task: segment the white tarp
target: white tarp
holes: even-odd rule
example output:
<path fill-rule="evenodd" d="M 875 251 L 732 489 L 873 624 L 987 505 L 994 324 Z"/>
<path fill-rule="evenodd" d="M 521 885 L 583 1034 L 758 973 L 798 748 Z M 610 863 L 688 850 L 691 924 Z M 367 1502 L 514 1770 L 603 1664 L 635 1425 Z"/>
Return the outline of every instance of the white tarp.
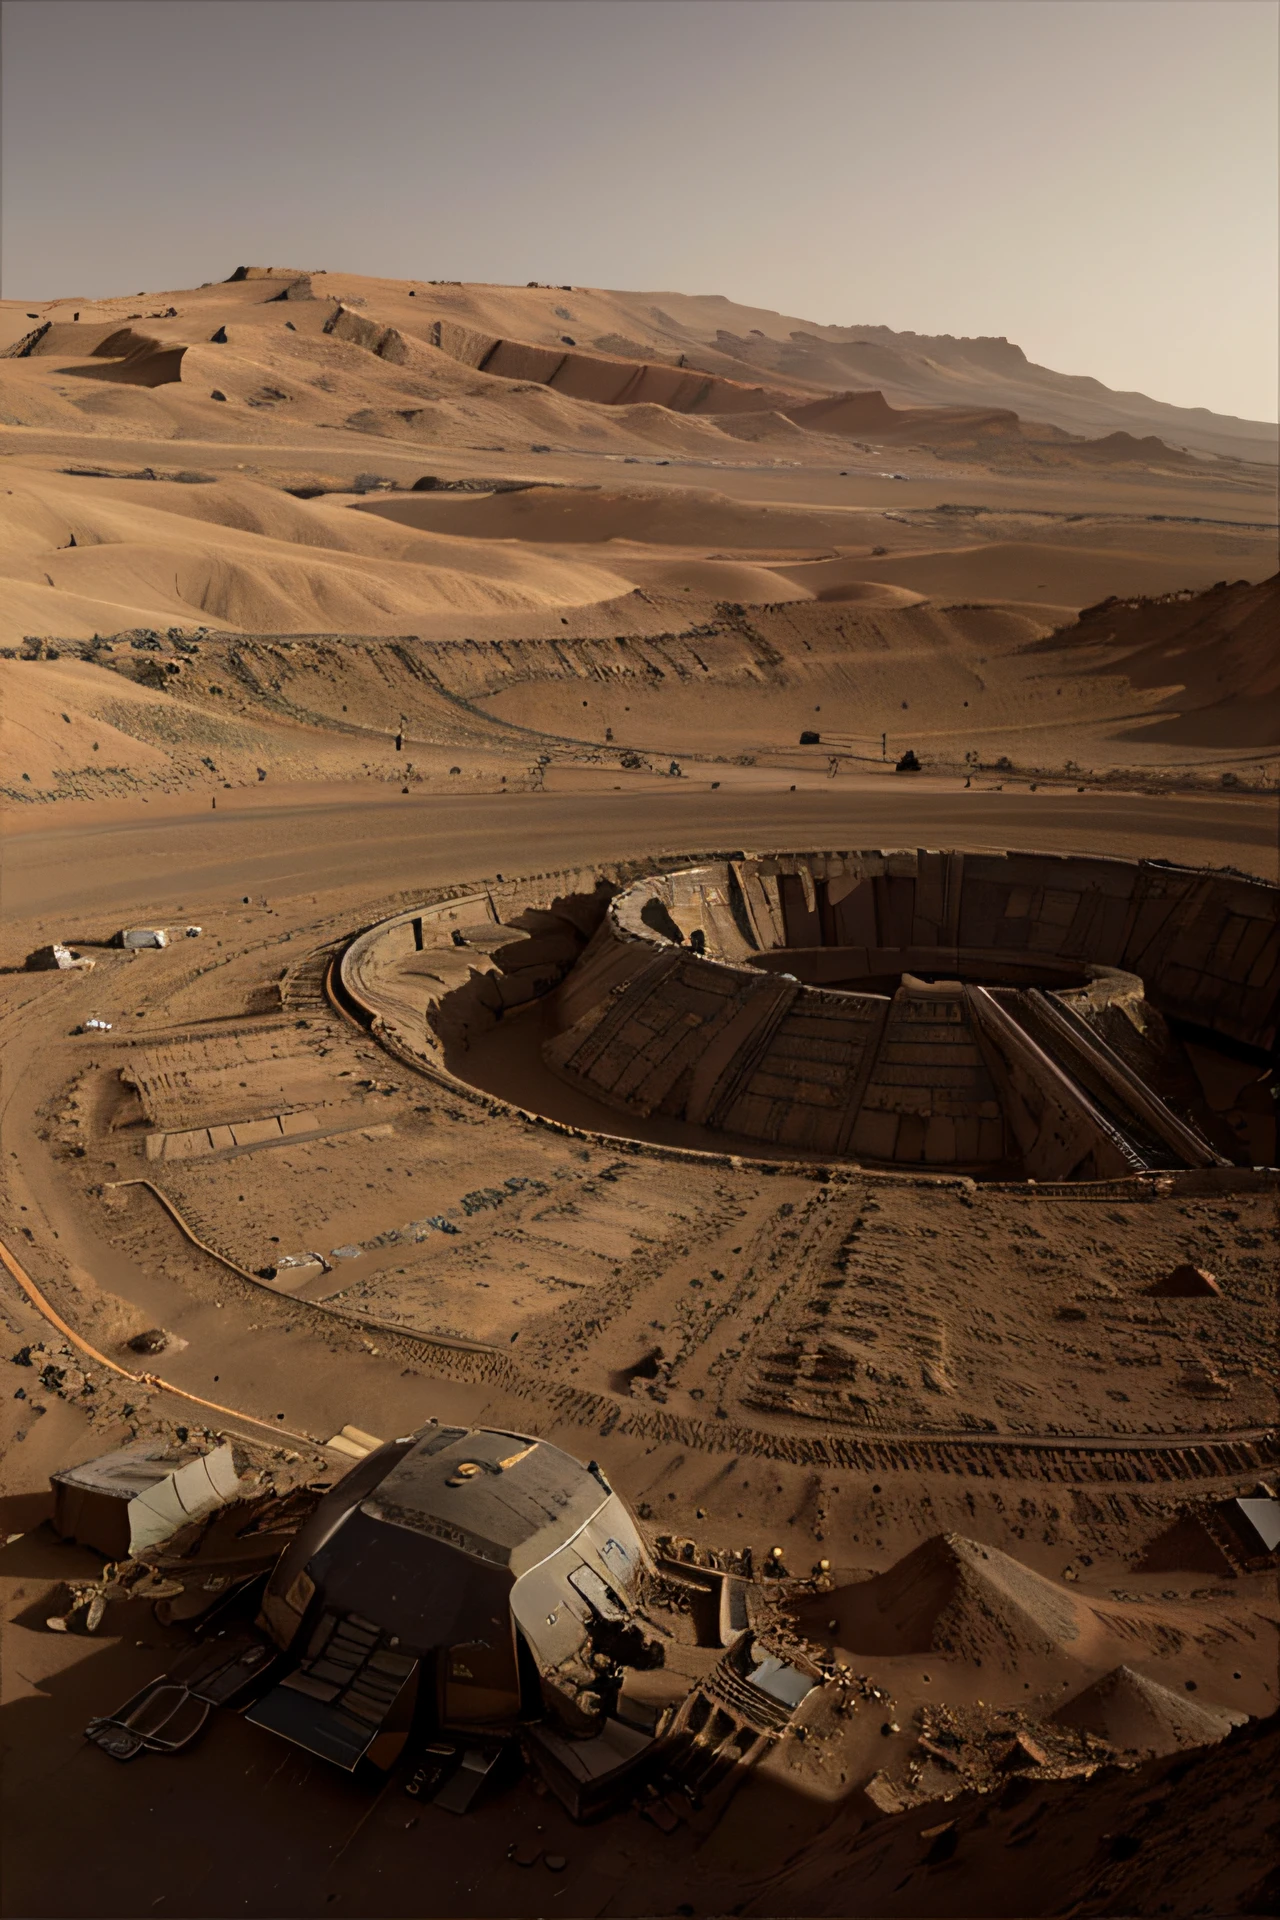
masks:
<path fill-rule="evenodd" d="M 1247 1497 L 1236 1500 L 1236 1505 L 1246 1522 L 1261 1541 L 1266 1552 L 1273 1553 L 1280 1544 L 1280 1500 L 1268 1497 Z"/>
<path fill-rule="evenodd" d="M 231 1444 L 225 1445 L 180 1467 L 135 1496 L 128 1506 L 131 1554 L 163 1540 L 187 1522 L 237 1497 L 240 1489 Z"/>

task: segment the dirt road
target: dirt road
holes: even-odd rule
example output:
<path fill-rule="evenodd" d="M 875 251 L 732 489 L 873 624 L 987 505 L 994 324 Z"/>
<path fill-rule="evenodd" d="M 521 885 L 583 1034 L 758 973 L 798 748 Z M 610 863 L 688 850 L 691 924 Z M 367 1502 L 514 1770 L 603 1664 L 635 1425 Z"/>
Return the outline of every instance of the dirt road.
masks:
<path fill-rule="evenodd" d="M 1276 874 L 1276 806 L 1271 799 L 1216 797 L 964 791 L 961 786 L 883 790 L 883 783 L 818 790 L 714 793 L 692 782 L 660 792 L 494 795 L 452 799 L 336 789 L 278 805 L 228 795 L 217 811 L 197 811 L 190 801 L 136 808 L 110 822 L 66 815 L 19 821 L 3 856 L 6 919 L 195 909 L 241 897 L 355 889 L 367 894 L 502 872 L 540 871 L 594 858 L 621 857 L 666 849 L 923 844 L 1087 851 L 1239 867 L 1269 878 Z"/>

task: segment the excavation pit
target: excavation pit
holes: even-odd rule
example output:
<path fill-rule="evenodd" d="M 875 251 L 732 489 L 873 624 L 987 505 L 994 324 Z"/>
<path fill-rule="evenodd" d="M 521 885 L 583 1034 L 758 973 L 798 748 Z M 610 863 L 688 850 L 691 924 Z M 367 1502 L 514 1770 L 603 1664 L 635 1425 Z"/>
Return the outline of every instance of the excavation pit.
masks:
<path fill-rule="evenodd" d="M 617 868 L 507 884 L 399 916 L 355 940 L 342 963 L 342 987 L 400 1056 L 561 1123 L 705 1150 L 1044 1181 L 1116 1179 L 1154 1171 L 1215 1173 L 1247 1159 L 1211 1103 L 1179 1031 L 1263 1061 L 1277 1029 L 1277 888 L 1245 876 L 1089 857 L 926 850 L 718 855 L 646 872 Z"/>

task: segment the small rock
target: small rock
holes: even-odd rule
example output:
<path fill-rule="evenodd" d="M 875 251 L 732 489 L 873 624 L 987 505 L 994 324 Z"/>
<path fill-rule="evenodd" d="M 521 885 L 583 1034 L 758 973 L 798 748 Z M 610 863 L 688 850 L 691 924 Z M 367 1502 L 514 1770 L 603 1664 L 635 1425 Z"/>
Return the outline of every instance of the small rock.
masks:
<path fill-rule="evenodd" d="M 940 1864 L 954 1855 L 958 1844 L 958 1830 L 954 1822 L 949 1822 L 932 1840 L 925 1856 L 926 1864 L 932 1865 Z"/>
<path fill-rule="evenodd" d="M 1149 1297 L 1181 1298 L 1219 1295 L 1221 1291 L 1215 1276 L 1206 1270 L 1188 1263 L 1183 1263 L 1173 1268 L 1170 1272 L 1150 1286 L 1146 1291 Z"/>
<path fill-rule="evenodd" d="M 568 1864 L 566 1856 L 558 1854 L 545 1854 L 544 1859 L 546 1867 L 554 1873 L 562 1872 Z"/>
<path fill-rule="evenodd" d="M 998 1764 L 1002 1770 L 1022 1769 L 1028 1767 L 1046 1767 L 1049 1763 L 1049 1755 L 1042 1745 L 1024 1732 L 1020 1732 L 1000 1756 Z"/>

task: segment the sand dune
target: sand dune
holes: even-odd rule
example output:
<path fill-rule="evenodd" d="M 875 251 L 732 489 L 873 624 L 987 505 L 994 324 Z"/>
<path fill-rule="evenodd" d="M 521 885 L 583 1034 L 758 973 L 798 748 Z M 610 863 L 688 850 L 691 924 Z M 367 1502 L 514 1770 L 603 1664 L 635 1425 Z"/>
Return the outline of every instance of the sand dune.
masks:
<path fill-rule="evenodd" d="M 851 512 L 802 510 L 737 501 L 712 489 L 676 485 L 658 490 L 557 487 L 475 497 L 430 493 L 409 497 L 372 497 L 361 511 L 408 526 L 489 539 L 517 539 L 552 544 L 601 542 L 619 539 L 692 548 L 723 544 L 784 554 L 824 549 L 830 544 L 856 545 L 868 536 L 867 517 Z"/>
<path fill-rule="evenodd" d="M 1146 511 L 1134 477 L 1165 453 L 1124 426 L 1096 446 L 1066 494 L 1051 468 L 1010 490 L 1000 462 L 1026 451 L 1026 425 L 980 386 L 1021 363 L 1002 343 L 960 343 L 941 360 L 956 406 L 901 409 L 888 383 L 859 387 L 850 372 L 862 347 L 831 329 L 785 329 L 714 302 L 674 303 L 587 289 L 450 287 L 266 268 L 196 290 L 0 309 L 0 333 L 21 355 L 0 360 L 0 402 L 16 438 L 0 515 L 4 642 L 41 634 L 69 642 L 136 628 L 422 635 L 425 642 L 529 643 L 520 668 L 460 679 L 495 721 L 582 735 L 582 697 L 538 655 L 549 619 L 567 639 L 616 649 L 594 667 L 586 737 L 635 737 L 653 749 L 744 751 L 793 743 L 803 728 L 847 744 L 907 732 L 917 749 L 989 755 L 1053 740 L 1056 760 L 1090 764 L 1115 752 L 1115 729 L 1129 727 L 1139 757 L 1199 743 L 1227 747 L 1238 711 L 1251 744 L 1274 734 L 1264 611 L 1231 642 L 1229 691 L 1216 692 L 1209 623 L 1190 672 L 1173 629 L 1106 642 L 1094 626 L 1046 657 L 1019 662 L 1015 650 L 1105 595 L 1165 594 L 1275 567 L 1269 503 L 1237 481 L 1228 517 L 1197 462 L 1163 475 Z M 678 363 L 704 336 L 781 361 L 823 349 L 840 386 L 729 379 Z M 717 636 L 689 669 L 632 672 L 644 635 L 700 627 Z M 875 450 L 853 433 L 897 444 L 927 423 L 942 452 L 971 449 L 945 469 L 910 441 L 911 488 L 881 482 Z M 485 496 L 407 491 L 423 472 L 556 480 Z M 347 487 L 370 472 L 394 475 L 399 491 L 296 500 L 285 486 Z M 54 470 L 70 447 L 133 473 L 116 479 Z M 704 488 L 684 463 L 713 460 L 723 470 Z M 987 609 L 971 618 L 936 614 L 948 604 Z M 618 461 L 649 461 L 639 486 Z"/>
<path fill-rule="evenodd" d="M 885 581 L 867 580 L 862 577 L 863 557 L 846 555 L 827 559 L 779 564 L 772 569 L 776 578 L 788 580 L 809 592 L 818 600 L 861 606 L 901 607 L 917 604 L 927 597 L 908 588 Z"/>
<path fill-rule="evenodd" d="M 696 556 L 669 557 L 660 551 L 656 557 L 650 548 L 628 548 L 619 542 L 609 542 L 607 559 L 610 570 L 633 582 L 638 587 L 674 596 L 689 596 L 693 602 L 769 604 L 810 598 L 807 586 L 771 568 L 742 561 Z"/>
<path fill-rule="evenodd" d="M 142 503 L 135 482 L 131 499 L 111 501 L 112 482 L 75 482 L 46 475 L 0 499 L 0 527 L 13 529 L 0 565 L 8 582 L 7 635 L 20 638 L 39 609 L 41 627 L 74 638 L 134 625 L 196 622 L 262 631 L 406 631 L 424 612 L 534 609 L 604 600 L 626 591 L 629 581 L 600 568 L 501 545 L 477 546 L 426 533 L 390 536 L 366 519 L 323 508 L 311 515 L 285 494 L 240 483 L 166 487 L 141 483 L 150 497 L 167 495 L 177 509 Z M 49 589 L 59 599 L 22 602 L 23 588 Z"/>
<path fill-rule="evenodd" d="M 862 579 L 890 581 L 936 599 L 1007 600 L 1053 607 L 1076 605 L 1091 587 L 1124 594 L 1162 593 L 1174 583 L 1196 590 L 1212 584 L 1215 557 L 1196 558 L 1193 550 L 1176 558 L 1114 548 L 1057 547 L 1042 541 L 993 541 L 968 548 L 913 553 L 860 563 L 858 571 Z"/>
<path fill-rule="evenodd" d="M 337 725 L 346 709 L 385 736 L 399 712 L 435 726 L 440 688 L 492 722 L 592 744 L 613 740 L 651 752 L 741 754 L 794 749 L 802 730 L 819 732 L 818 760 L 830 750 L 880 762 L 882 736 L 955 767 L 973 755 L 990 768 L 1003 756 L 1033 768 L 1108 765 L 1119 751 L 1146 764 L 1179 763 L 1187 750 L 1148 740 L 1152 715 L 1168 712 L 1168 676 L 1150 692 L 1126 674 L 1126 648 L 1089 646 L 1050 632 L 1031 606 L 937 606 L 891 584 L 858 580 L 858 557 L 800 563 L 714 548 L 708 559 L 667 545 L 616 541 L 590 549 L 512 541 L 454 540 L 320 501 L 301 503 L 245 478 L 205 485 L 44 478 L 43 489 L 0 497 L 10 528 L 6 602 L 14 633 L 56 631 L 67 641 L 139 628 L 287 634 L 422 635 L 380 660 L 372 705 L 357 688 L 363 646 L 337 650 L 321 673 L 302 655 L 263 656 L 254 685 L 287 696 L 288 710 Z M 199 673 L 179 650 L 164 645 L 170 694 L 225 715 L 229 696 L 251 718 L 259 696 L 241 687 L 222 640 L 201 641 Z M 253 658 L 255 643 L 238 643 L 237 659 Z"/>
<path fill-rule="evenodd" d="M 1022 423 L 1012 410 L 953 408 L 892 408 L 886 403 L 883 393 L 875 390 L 846 393 L 785 408 L 792 423 L 815 431 L 864 438 L 868 436 L 893 442 L 922 442 L 932 445 L 968 444 L 996 439 L 1008 441 L 1018 437 Z"/>

